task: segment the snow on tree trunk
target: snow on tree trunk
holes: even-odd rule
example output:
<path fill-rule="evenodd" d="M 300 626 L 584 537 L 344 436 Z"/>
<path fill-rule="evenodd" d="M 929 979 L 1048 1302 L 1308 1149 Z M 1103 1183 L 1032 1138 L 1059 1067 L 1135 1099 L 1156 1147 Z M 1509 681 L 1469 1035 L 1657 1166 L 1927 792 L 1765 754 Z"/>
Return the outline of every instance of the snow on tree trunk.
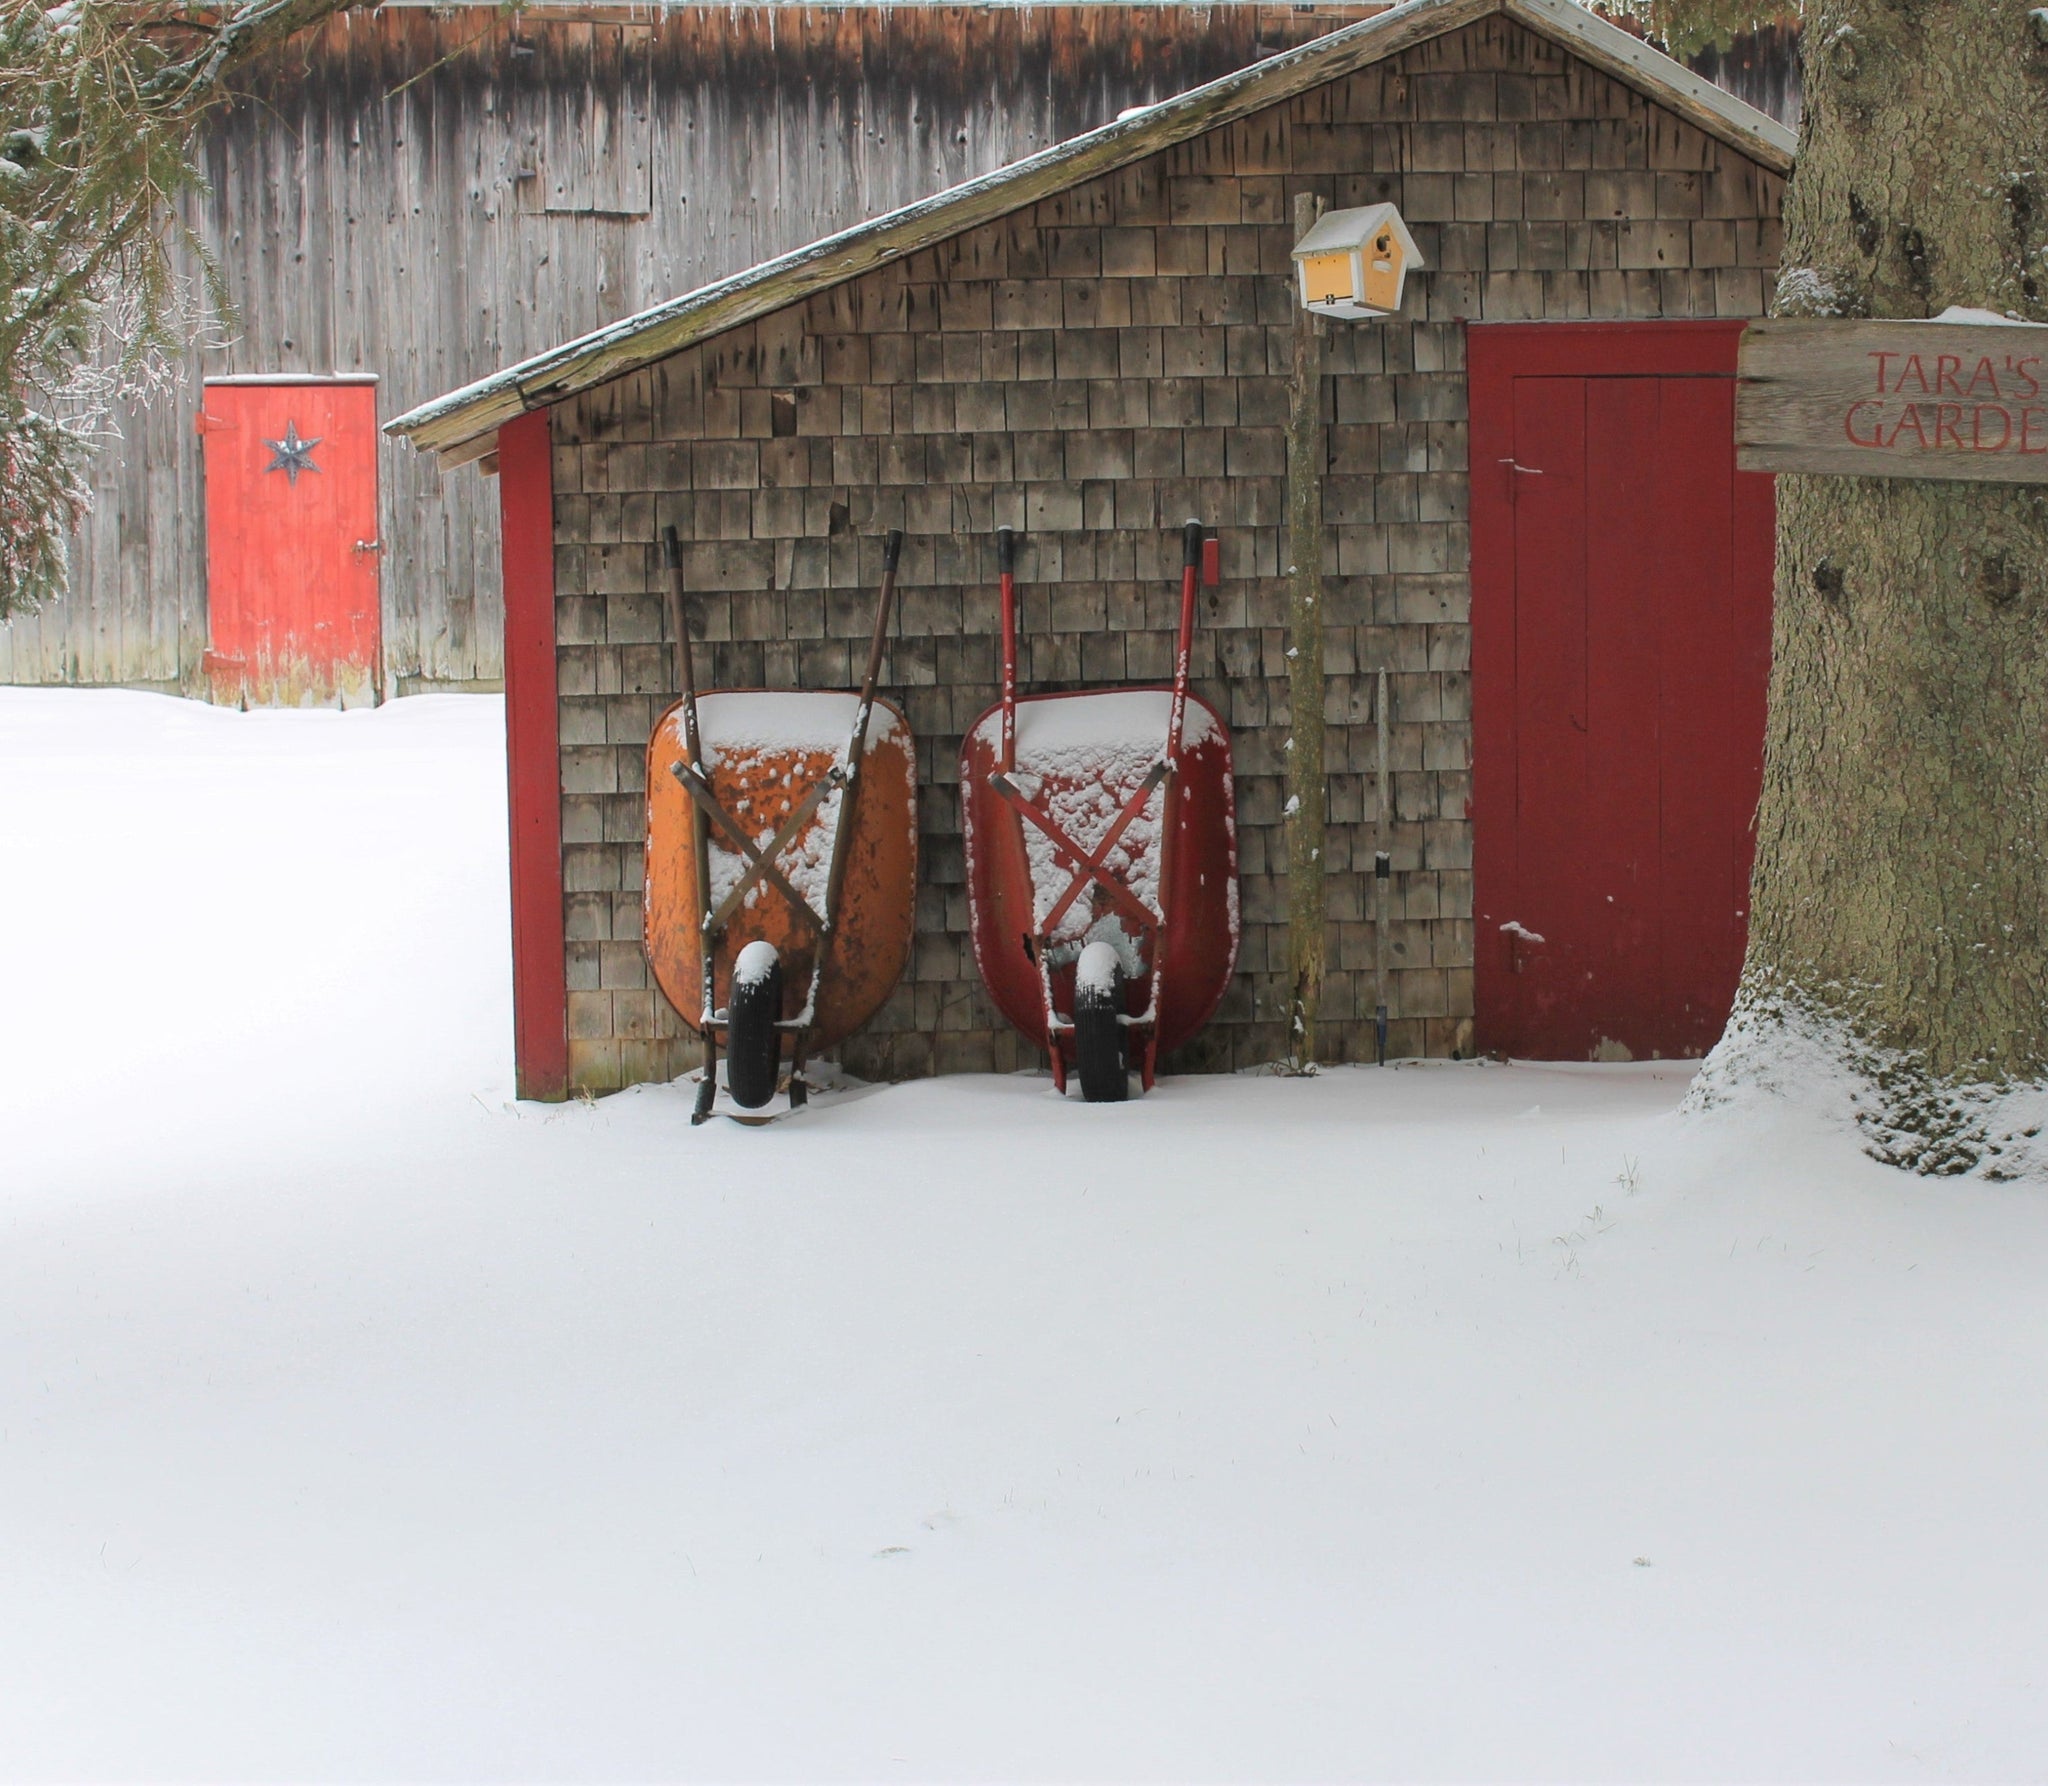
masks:
<path fill-rule="evenodd" d="M 1819 1043 L 1844 1067 L 1870 1151 L 1925 1173 L 2035 1170 L 2030 1087 L 2048 1078 L 2048 648 L 2048 491 L 2005 485 L 1781 475 L 1774 662 L 1749 951 L 1732 1029 L 1703 1074 L 1700 1097 L 1709 1103 L 1771 1073 L 1795 1039 Z M 2048 14 L 2018 0 L 1822 0 L 1806 9 L 1806 111 L 1799 164 L 1788 193 L 1780 314 L 1926 318 L 1953 305 L 2048 321 Z"/>

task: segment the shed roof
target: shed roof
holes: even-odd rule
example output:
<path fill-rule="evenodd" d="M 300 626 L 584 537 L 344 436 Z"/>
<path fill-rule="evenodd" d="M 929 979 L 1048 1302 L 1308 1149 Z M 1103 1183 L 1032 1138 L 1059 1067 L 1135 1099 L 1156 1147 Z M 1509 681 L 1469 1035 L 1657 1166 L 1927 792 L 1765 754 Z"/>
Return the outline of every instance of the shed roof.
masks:
<path fill-rule="evenodd" d="M 1398 239 L 1410 270 L 1421 270 L 1426 264 L 1398 208 L 1388 202 L 1327 213 L 1296 241 L 1293 251 L 1296 259 L 1348 249 L 1367 239 L 1384 224 L 1390 224 Z"/>
<path fill-rule="evenodd" d="M 1100 127 L 973 180 L 893 211 L 601 328 L 421 405 L 387 424 L 387 431 L 458 464 L 483 455 L 501 425 L 528 411 L 552 405 L 861 274 L 1496 13 L 1512 18 L 1775 172 L 1790 172 L 1798 143 L 1794 132 L 1571 0 L 1406 0 L 1388 10 Z"/>

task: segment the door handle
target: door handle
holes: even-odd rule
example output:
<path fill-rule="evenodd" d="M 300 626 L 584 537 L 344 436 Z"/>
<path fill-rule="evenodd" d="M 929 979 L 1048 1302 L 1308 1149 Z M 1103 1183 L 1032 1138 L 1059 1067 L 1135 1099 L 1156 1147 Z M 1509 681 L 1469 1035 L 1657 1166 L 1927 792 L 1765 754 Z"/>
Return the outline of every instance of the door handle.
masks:
<path fill-rule="evenodd" d="M 1510 920 L 1499 927 L 1507 941 L 1510 972 L 1519 974 L 1525 971 L 1523 945 L 1542 945 L 1547 939 L 1514 920 Z"/>
<path fill-rule="evenodd" d="M 382 540 L 359 540 L 355 542 L 352 549 L 358 554 L 371 553 L 381 554 L 384 548 Z"/>
<path fill-rule="evenodd" d="M 1511 503 L 1515 502 L 1518 486 L 1516 480 L 1518 476 L 1538 476 L 1545 475 L 1542 470 L 1522 465 L 1511 457 L 1498 460 L 1506 473 L 1507 495 Z"/>

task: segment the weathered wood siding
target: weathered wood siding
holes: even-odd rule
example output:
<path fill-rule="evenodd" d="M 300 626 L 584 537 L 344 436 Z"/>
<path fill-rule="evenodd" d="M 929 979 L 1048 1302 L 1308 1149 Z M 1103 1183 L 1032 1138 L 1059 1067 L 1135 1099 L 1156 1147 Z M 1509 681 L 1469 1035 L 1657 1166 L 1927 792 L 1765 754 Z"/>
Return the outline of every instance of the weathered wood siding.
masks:
<path fill-rule="evenodd" d="M 736 7 L 586 8 L 541 5 L 514 20 L 490 8 L 398 6 L 343 16 L 286 48 L 212 128 L 203 159 L 211 190 L 189 206 L 189 220 L 215 252 L 237 309 L 235 338 L 180 365 L 178 387 L 126 424 L 101 461 L 95 513 L 76 546 L 73 593 L 40 616 L 0 625 L 0 681 L 142 683 L 195 689 L 205 630 L 201 460 L 193 427 L 202 373 L 375 372 L 385 417 L 571 336 L 996 166 L 1376 9 L 1372 6 Z M 502 673 L 494 491 L 471 471 L 443 478 L 430 458 L 388 443 L 381 462 L 388 685 L 490 682 Z"/>
<path fill-rule="evenodd" d="M 1803 86 L 1799 55 L 1799 33 L 1794 26 L 1772 26 L 1736 39 L 1726 50 L 1703 52 L 1690 63 L 1696 72 L 1797 131 L 1803 116 Z"/>
<path fill-rule="evenodd" d="M 1197 683 L 1235 729 L 1245 931 L 1240 971 L 1215 1023 L 1174 1065 L 1231 1069 L 1281 1056 L 1287 987 L 1282 811 L 1287 593 L 1281 550 L 1291 196 L 1311 189 L 1336 206 L 1397 201 L 1427 261 L 1396 321 L 1334 327 L 1327 344 L 1326 615 L 1329 929 L 1321 1037 L 1332 1056 L 1370 1049 L 1375 724 L 1389 725 L 1394 799 L 1393 1051 L 1446 1056 L 1471 1046 L 1472 974 L 1465 320 L 1756 316 L 1778 256 L 1781 181 L 1523 29 L 1497 17 L 877 271 L 559 406 L 553 413 L 571 1078 L 590 1089 L 669 1077 L 690 1063 L 678 1018 L 649 983 L 640 946 L 644 746 L 669 692 L 656 538 L 675 524 L 718 683 L 842 687 L 854 678 L 885 528 L 906 528 L 900 620 L 884 674 L 920 739 L 922 880 L 914 965 L 888 1007 L 842 1054 L 853 1070 L 879 1077 L 1029 1064 L 981 991 L 968 943 L 956 764 L 961 732 L 997 695 L 994 525 L 1023 528 L 1023 674 L 1035 690 L 1166 677 L 1184 517 L 1219 526 L 1225 581 L 1203 597 Z M 1372 712 L 1375 670 L 1391 671 L 1391 713 Z"/>

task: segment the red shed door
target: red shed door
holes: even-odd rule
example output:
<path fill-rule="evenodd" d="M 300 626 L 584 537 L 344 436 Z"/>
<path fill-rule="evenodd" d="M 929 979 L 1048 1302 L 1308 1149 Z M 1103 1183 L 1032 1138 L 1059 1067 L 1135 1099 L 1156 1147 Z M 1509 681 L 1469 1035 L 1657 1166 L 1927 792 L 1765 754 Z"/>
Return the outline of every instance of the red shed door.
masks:
<path fill-rule="evenodd" d="M 208 380 L 200 423 L 205 459 L 209 637 L 206 667 L 216 698 L 256 705 L 367 704 L 375 698 L 380 671 L 376 384 L 373 378 L 298 381 Z"/>
<path fill-rule="evenodd" d="M 1730 1010 L 1744 951 L 1770 650 L 1775 513 L 1771 480 L 1735 471 L 1732 392 L 1740 324 L 1655 324 L 1472 328 L 1468 335 L 1472 414 L 1475 1005 L 1479 1046 L 1528 1059 L 1637 1059 L 1699 1056 L 1718 1039 Z"/>

